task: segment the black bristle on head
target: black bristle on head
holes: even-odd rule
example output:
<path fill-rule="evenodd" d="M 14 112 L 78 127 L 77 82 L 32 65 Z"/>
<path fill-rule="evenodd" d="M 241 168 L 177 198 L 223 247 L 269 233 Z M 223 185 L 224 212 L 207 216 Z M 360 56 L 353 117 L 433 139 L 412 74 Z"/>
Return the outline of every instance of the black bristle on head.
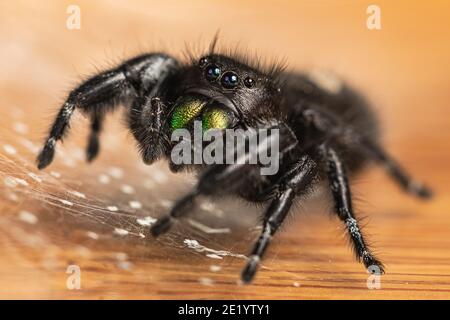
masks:
<path fill-rule="evenodd" d="M 201 47 L 203 46 L 198 43 L 185 44 L 185 48 L 184 55 L 186 59 L 186 63 L 191 65 L 198 64 L 202 57 L 214 55 L 224 56 L 261 73 L 275 82 L 278 82 L 281 75 L 286 68 L 287 64 L 287 59 L 283 58 L 283 59 L 274 58 L 270 59 L 264 59 L 255 52 L 251 53 L 248 49 L 244 49 L 241 45 L 237 44 L 232 47 L 223 46 L 219 46 L 220 31 L 217 31 L 206 49 Z"/>

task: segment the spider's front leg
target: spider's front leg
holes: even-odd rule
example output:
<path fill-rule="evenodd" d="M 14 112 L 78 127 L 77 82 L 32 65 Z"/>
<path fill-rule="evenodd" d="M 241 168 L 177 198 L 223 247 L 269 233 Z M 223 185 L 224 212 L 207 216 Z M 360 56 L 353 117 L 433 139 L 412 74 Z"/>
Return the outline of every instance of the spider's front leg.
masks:
<path fill-rule="evenodd" d="M 71 92 L 57 115 L 43 148 L 37 157 L 38 168 L 43 169 L 52 162 L 54 155 L 56 143 L 62 139 L 68 128 L 72 114 L 76 108 L 86 112 L 91 115 L 91 132 L 89 139 L 87 150 L 87 159 L 91 160 L 97 155 L 99 148 L 98 136 L 101 129 L 104 113 L 111 110 L 120 103 L 128 103 L 160 83 L 161 79 L 165 78 L 168 74 L 178 68 L 178 64 L 176 60 L 164 54 L 147 54 L 136 57 L 125 62 L 118 67 L 101 73 L 87 80 Z"/>
<path fill-rule="evenodd" d="M 291 169 L 281 178 L 278 187 L 278 191 L 275 197 L 270 204 L 265 213 L 263 228 L 260 236 L 252 251 L 247 264 L 242 273 L 241 278 L 245 283 L 249 283 L 253 278 L 257 270 L 259 264 L 272 238 L 285 219 L 293 203 L 295 197 L 307 191 L 316 176 L 317 172 L 316 163 L 309 156 L 305 155 L 297 162 L 293 164 Z"/>
<path fill-rule="evenodd" d="M 241 177 L 247 173 L 250 167 L 242 164 L 233 164 L 231 165 L 214 165 L 201 176 L 193 191 L 189 193 L 177 201 L 168 215 L 161 218 L 152 226 L 151 231 L 152 235 L 156 237 L 168 231 L 172 225 L 173 222 L 187 214 L 194 206 L 196 198 L 201 195 L 207 196 L 216 194 L 220 192 L 228 191 L 233 188 L 237 188 L 240 184 Z"/>
<path fill-rule="evenodd" d="M 250 282 L 253 278 L 257 270 L 257 268 L 269 244 L 272 237 L 280 227 L 288 213 L 295 197 L 307 191 L 317 174 L 316 164 L 309 156 L 304 155 L 297 161 L 289 166 L 289 169 L 279 178 L 277 184 L 272 187 L 277 191 L 271 194 L 272 200 L 265 214 L 263 230 L 252 252 L 247 265 L 242 274 L 242 280 L 246 283 Z M 224 165 L 215 165 L 208 169 L 201 177 L 197 185 L 193 191 L 178 201 L 174 206 L 169 215 L 158 220 L 151 228 L 151 232 L 155 237 L 168 231 L 173 221 L 185 215 L 192 209 L 196 198 L 200 195 L 212 195 L 222 193 L 226 190 L 229 191 L 240 186 L 245 180 L 241 176 L 255 173 L 254 169 L 258 167 L 241 164 L 241 161 L 236 164 Z M 297 147 L 300 150 L 296 139 L 292 137 L 289 128 L 289 133 L 285 132 L 280 134 L 280 156 L 283 157 L 287 151 Z M 251 154 L 262 150 L 258 148 L 259 150 L 251 149 L 245 155 L 246 159 L 253 155 Z"/>
<path fill-rule="evenodd" d="M 255 170 L 259 170 L 259 165 L 249 165 L 251 158 L 256 159 L 256 155 L 267 152 L 272 145 L 271 140 L 277 138 L 277 135 L 266 136 L 262 138 L 258 135 L 257 139 L 258 144 L 246 150 L 240 159 L 236 159 L 235 163 L 231 164 L 215 164 L 208 168 L 201 176 L 193 191 L 188 194 L 175 203 L 169 215 L 161 218 L 152 226 L 151 231 L 152 235 L 156 237 L 166 232 L 170 229 L 172 222 L 188 213 L 194 205 L 196 198 L 201 195 L 208 196 L 235 190 L 245 181 L 242 177 L 244 175 L 253 174 Z M 290 129 L 284 124 L 280 124 L 266 129 L 270 130 L 273 129 L 278 129 L 279 136 L 278 155 L 281 157 L 289 150 L 293 149 L 297 144 L 297 140 Z"/>

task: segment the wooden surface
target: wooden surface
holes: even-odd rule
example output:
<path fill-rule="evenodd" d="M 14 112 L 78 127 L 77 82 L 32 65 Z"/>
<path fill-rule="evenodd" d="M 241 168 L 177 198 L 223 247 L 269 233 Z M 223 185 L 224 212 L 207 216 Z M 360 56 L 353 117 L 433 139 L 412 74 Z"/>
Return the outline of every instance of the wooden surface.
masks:
<path fill-rule="evenodd" d="M 118 298 L 257 299 L 407 299 L 428 298 L 446 299 L 450 298 L 450 215 L 449 84 L 450 64 L 449 19 L 450 5 L 445 1 L 436 1 L 427 6 L 406 1 L 377 1 L 382 10 L 382 31 L 369 31 L 365 26 L 367 1 L 278 1 L 274 3 L 258 1 L 146 1 L 121 2 L 117 1 L 77 1 L 81 9 L 81 30 L 66 30 L 68 1 L 27 2 L 16 1 L 0 3 L 0 298 L 63 298 L 114 299 Z M 240 46 L 270 57 L 285 57 L 293 69 L 323 68 L 334 71 L 359 89 L 372 101 L 381 118 L 386 147 L 415 176 L 432 186 L 436 194 L 432 201 L 422 202 L 401 193 L 380 168 L 371 168 L 352 182 L 357 207 L 373 246 L 387 266 L 387 274 L 381 278 L 381 290 L 368 290 L 366 284 L 368 274 L 354 259 L 345 237 L 342 224 L 329 214 L 330 206 L 326 193 L 300 205 L 275 239 L 253 284 L 245 287 L 237 283 L 244 258 L 258 233 L 255 221 L 259 210 L 236 200 L 206 201 L 189 222 L 179 225 L 169 234 L 155 242 L 142 224 L 167 212 L 172 202 L 191 187 L 194 179 L 184 174 L 177 176 L 168 173 L 163 162 L 148 168 L 141 163 L 132 138 L 121 124 L 120 115 L 108 118 L 100 158 L 90 166 L 82 160 L 88 124 L 80 115 L 76 117 L 69 137 L 60 148 L 53 166 L 40 173 L 34 167 L 35 153 L 58 107 L 68 90 L 84 76 L 143 50 L 166 50 L 177 55 L 189 44 L 206 45 L 219 28 L 223 45 Z M 69 265 L 78 265 L 81 271 L 81 290 L 69 290 L 66 285 Z M 195 226 L 197 222 L 211 227 L 219 233 L 209 234 Z"/>

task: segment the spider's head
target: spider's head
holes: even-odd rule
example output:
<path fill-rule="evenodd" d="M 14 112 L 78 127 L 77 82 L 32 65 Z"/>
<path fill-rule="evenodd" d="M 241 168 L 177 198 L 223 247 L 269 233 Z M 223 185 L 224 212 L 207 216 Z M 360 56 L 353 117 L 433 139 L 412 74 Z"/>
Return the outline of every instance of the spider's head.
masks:
<path fill-rule="evenodd" d="M 170 124 L 172 129 L 185 128 L 194 120 L 201 120 L 204 129 L 221 129 L 239 127 L 246 128 L 255 126 L 259 123 L 271 120 L 279 115 L 277 108 L 280 98 L 280 91 L 272 73 L 260 71 L 257 67 L 252 67 L 241 60 L 231 58 L 224 55 L 212 54 L 201 58 L 198 63 L 186 67 L 181 74 L 181 93 L 174 105 Z"/>

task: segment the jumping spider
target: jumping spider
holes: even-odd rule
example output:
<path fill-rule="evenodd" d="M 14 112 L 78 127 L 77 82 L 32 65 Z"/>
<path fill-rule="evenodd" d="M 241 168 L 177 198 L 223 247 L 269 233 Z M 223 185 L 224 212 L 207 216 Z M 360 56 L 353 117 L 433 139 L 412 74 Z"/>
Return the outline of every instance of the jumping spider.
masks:
<path fill-rule="evenodd" d="M 199 119 L 210 128 L 236 128 L 279 127 L 282 150 L 279 172 L 272 176 L 262 176 L 251 166 L 239 164 L 218 164 L 198 167 L 199 179 L 195 189 L 176 202 L 169 215 L 158 220 L 151 228 L 151 233 L 156 236 L 168 231 L 173 221 L 186 215 L 192 208 L 197 197 L 229 194 L 238 196 L 252 202 L 268 203 L 264 216 L 262 231 L 242 273 L 242 280 L 247 283 L 253 279 L 260 261 L 274 235 L 285 219 L 294 201 L 306 196 L 320 181 L 327 180 L 334 200 L 335 214 L 344 222 L 358 260 L 363 262 L 366 268 L 374 265 L 383 273 L 383 264 L 371 253 L 354 214 L 348 178 L 371 160 L 380 164 L 405 191 L 422 198 L 431 197 L 431 190 L 411 179 L 379 145 L 377 120 L 364 99 L 344 84 L 327 90 L 306 74 L 290 73 L 277 68 L 265 69 L 244 58 L 228 54 L 220 54 L 211 49 L 209 53 L 198 60 L 183 64 L 172 57 L 162 53 L 143 54 L 126 61 L 117 67 L 93 76 L 71 92 L 57 115 L 44 146 L 37 159 L 40 170 L 52 163 L 56 142 L 63 138 L 76 107 L 90 116 L 91 128 L 87 149 L 87 161 L 93 160 L 99 152 L 99 136 L 105 114 L 119 105 L 127 106 L 129 128 L 137 141 L 145 164 L 151 164 L 159 158 L 170 158 L 170 134 L 176 128 L 189 128 L 192 121 Z M 171 169 L 178 172 L 181 168 L 172 164 Z"/>

